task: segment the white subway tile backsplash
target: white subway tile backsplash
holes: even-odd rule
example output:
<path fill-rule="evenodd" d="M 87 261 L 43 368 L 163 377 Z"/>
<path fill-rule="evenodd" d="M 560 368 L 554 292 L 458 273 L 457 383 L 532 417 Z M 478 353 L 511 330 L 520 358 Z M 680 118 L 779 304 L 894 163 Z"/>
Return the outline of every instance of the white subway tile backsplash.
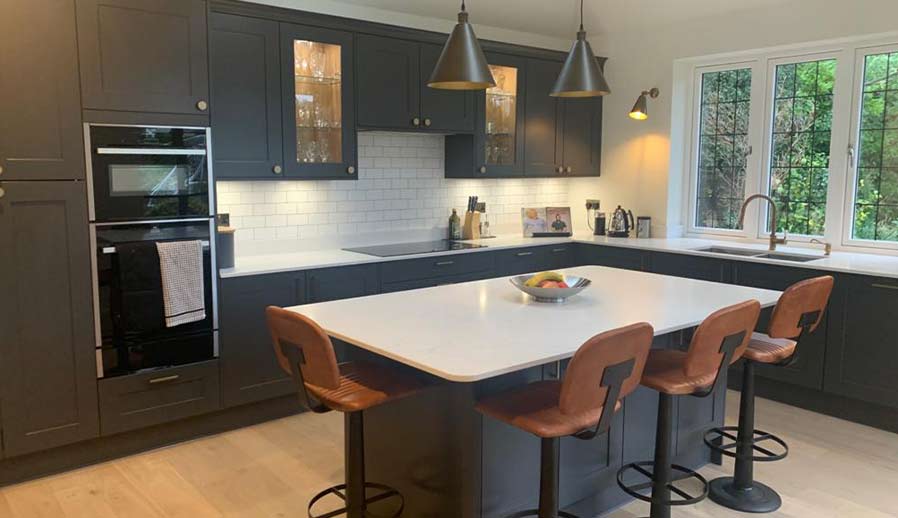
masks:
<path fill-rule="evenodd" d="M 452 209 L 464 210 L 468 195 L 477 195 L 486 203 L 491 223 L 496 227 L 519 228 L 521 206 L 569 205 L 569 185 L 566 179 L 445 179 L 443 169 L 444 137 L 437 135 L 410 135 L 381 132 L 359 134 L 359 179 L 355 181 L 283 181 L 269 182 L 217 181 L 218 213 L 230 213 L 232 226 L 238 228 L 238 241 L 313 239 L 400 230 L 432 230 L 446 227 Z"/>

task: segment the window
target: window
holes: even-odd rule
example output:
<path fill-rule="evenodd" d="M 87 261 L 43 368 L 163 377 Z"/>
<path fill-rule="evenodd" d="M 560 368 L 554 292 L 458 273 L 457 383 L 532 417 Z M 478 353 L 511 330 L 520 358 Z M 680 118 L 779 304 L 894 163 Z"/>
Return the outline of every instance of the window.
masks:
<path fill-rule="evenodd" d="M 700 122 L 699 133 L 696 226 L 721 229 L 734 229 L 737 225 L 741 203 L 744 198 L 748 149 L 751 82 L 751 68 L 705 72 L 701 75 Z"/>
<path fill-rule="evenodd" d="M 869 54 L 864 59 L 861 90 L 860 119 L 855 181 L 855 197 L 853 205 L 853 239 L 876 241 L 898 241 L 898 52 Z"/>
<path fill-rule="evenodd" d="M 776 65 L 773 97 L 768 184 L 768 192 L 778 206 L 777 231 L 812 236 L 822 236 L 824 232 L 829 178 L 831 132 L 833 112 L 833 96 L 836 68 L 836 59 L 821 60 Z"/>

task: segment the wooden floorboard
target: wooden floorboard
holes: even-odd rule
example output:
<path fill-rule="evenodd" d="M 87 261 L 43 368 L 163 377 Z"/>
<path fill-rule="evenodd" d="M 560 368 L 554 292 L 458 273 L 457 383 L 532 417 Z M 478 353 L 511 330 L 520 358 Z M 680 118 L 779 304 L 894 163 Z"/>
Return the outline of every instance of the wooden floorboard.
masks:
<path fill-rule="evenodd" d="M 307 500 L 322 488 L 342 482 L 342 416 L 333 413 L 322 415 L 306 414 L 282 419 L 0 489 L 0 518 L 283 518 L 304 517 Z M 790 444 L 790 456 L 782 462 L 756 465 L 756 477 L 780 491 L 785 503 L 780 511 L 767 516 L 783 518 L 898 518 L 898 435 L 768 401 L 758 400 L 757 427 L 781 436 Z M 744 518 L 748 515 L 728 511 L 708 501 L 695 506 L 674 510 L 674 518 Z M 648 514 L 647 504 L 635 503 L 608 515 L 613 518 L 634 518 Z M 730 473 L 733 465 L 729 461 L 721 468 L 710 466 L 702 471 L 709 479 Z M 728 398 L 728 415 L 735 418 L 739 393 L 731 392 Z"/>

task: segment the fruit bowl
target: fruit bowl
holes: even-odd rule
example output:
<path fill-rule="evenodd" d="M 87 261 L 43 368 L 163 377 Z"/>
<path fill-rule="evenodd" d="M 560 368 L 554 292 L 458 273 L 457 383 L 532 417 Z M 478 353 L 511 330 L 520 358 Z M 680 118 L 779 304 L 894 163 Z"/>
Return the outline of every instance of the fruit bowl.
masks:
<path fill-rule="evenodd" d="M 555 287 L 546 287 L 528 286 L 526 282 L 534 276 L 530 275 L 524 275 L 510 278 L 510 282 L 516 287 L 525 293 L 529 295 L 538 302 L 551 302 L 553 303 L 562 302 L 566 299 L 579 293 L 591 284 L 590 280 L 586 278 L 573 276 L 564 276 L 564 281 L 569 287 L 565 288 Z"/>

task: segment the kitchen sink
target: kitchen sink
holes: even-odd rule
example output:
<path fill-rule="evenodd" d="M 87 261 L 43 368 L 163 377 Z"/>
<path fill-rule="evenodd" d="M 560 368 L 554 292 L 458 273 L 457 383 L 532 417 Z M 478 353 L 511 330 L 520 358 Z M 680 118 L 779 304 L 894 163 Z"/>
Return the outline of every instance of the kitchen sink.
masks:
<path fill-rule="evenodd" d="M 709 247 L 694 249 L 694 251 L 737 256 L 797 262 L 809 262 L 821 259 L 821 257 L 798 254 L 774 252 L 737 248 L 714 246 Z"/>

